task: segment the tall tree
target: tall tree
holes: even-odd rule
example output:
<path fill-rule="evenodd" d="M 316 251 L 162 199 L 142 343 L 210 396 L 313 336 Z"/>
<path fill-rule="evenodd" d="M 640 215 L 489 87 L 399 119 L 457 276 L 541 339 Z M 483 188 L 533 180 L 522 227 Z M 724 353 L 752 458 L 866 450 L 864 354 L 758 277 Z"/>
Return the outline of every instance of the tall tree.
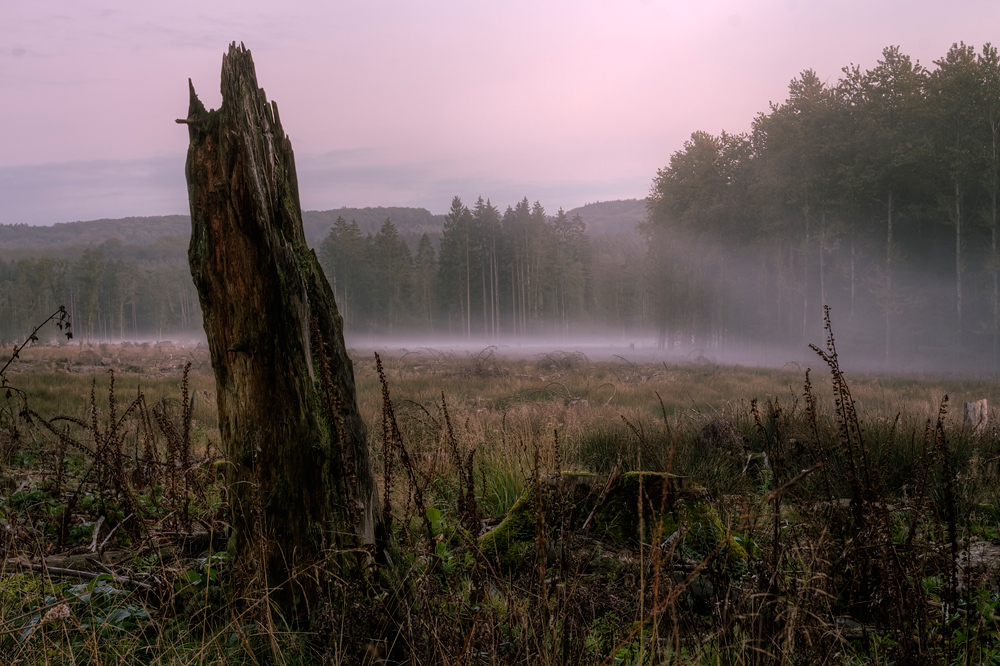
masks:
<path fill-rule="evenodd" d="M 720 340 L 725 328 L 726 268 L 720 251 L 730 242 L 746 236 L 747 229 L 734 192 L 743 188 L 741 176 L 749 159 L 749 145 L 746 137 L 726 134 L 716 137 L 704 132 L 694 132 L 682 148 L 671 156 L 669 166 L 658 171 L 648 198 L 649 277 L 653 302 L 652 307 L 658 322 L 661 346 L 668 344 L 672 330 L 685 330 L 703 343 Z"/>
<path fill-rule="evenodd" d="M 500 221 L 500 214 L 496 207 L 480 196 L 472 212 L 473 218 L 474 235 L 476 242 L 476 262 L 479 268 L 479 279 L 481 292 L 484 334 L 495 339 L 499 336 L 500 314 L 500 270 L 499 263 L 503 246 L 503 231 Z"/>
<path fill-rule="evenodd" d="M 457 314 L 461 331 L 468 337 L 471 337 L 471 305 L 472 289 L 471 282 L 473 271 L 471 263 L 474 245 L 473 232 L 473 217 L 471 211 L 464 205 L 459 196 L 454 196 L 449 213 L 445 217 L 439 259 L 439 285 L 442 305 L 447 309 L 449 321 Z"/>
<path fill-rule="evenodd" d="M 373 305 L 378 308 L 379 328 L 391 334 L 396 333 L 404 322 L 412 290 L 412 257 L 408 247 L 400 238 L 391 220 L 387 218 L 381 228 L 373 237 L 371 263 L 374 268 L 375 278 L 373 282 Z"/>
<path fill-rule="evenodd" d="M 961 350 L 963 325 L 962 256 L 963 225 L 967 217 L 965 204 L 971 183 L 982 173 L 981 146 L 984 138 L 978 130 L 982 127 L 984 99 L 983 77 L 973 47 L 955 43 L 945 57 L 935 62 L 937 69 L 929 75 L 930 106 L 936 126 L 937 154 L 949 182 L 946 210 L 955 230 L 955 332 L 957 345 Z"/>
<path fill-rule="evenodd" d="M 557 241 L 555 255 L 552 262 L 556 272 L 554 277 L 559 307 L 559 316 L 563 334 L 568 336 L 570 321 L 579 321 L 583 319 L 588 295 L 591 289 L 590 278 L 590 247 L 586 232 L 586 225 L 578 213 L 571 220 L 564 210 L 560 208 L 553 223 Z"/>
<path fill-rule="evenodd" d="M 893 278 L 896 249 L 894 243 L 895 224 L 900 208 L 900 200 L 921 187 L 921 166 L 931 157 L 925 122 L 926 70 L 900 51 L 896 45 L 885 49 L 875 68 L 863 73 L 857 66 L 847 67 L 840 85 L 842 98 L 855 115 L 855 140 L 864 148 L 854 151 L 858 161 L 852 167 L 860 191 L 883 207 L 886 233 L 884 275 L 878 299 L 885 315 L 885 363 L 889 364 L 892 345 L 892 317 L 900 312 L 901 304 Z"/>
<path fill-rule="evenodd" d="M 420 238 L 416 254 L 414 258 L 414 279 L 415 283 L 414 296 L 414 308 L 418 318 L 424 329 L 433 333 L 434 329 L 435 300 L 434 296 L 435 292 L 437 269 L 437 261 L 433 245 L 428 234 L 424 233 Z"/>
<path fill-rule="evenodd" d="M 766 224 L 773 230 L 779 230 L 785 241 L 797 244 L 800 258 L 796 281 L 801 295 L 801 342 L 805 342 L 821 330 L 823 302 L 811 301 L 816 240 L 820 240 L 818 258 L 822 262 L 824 258 L 824 244 L 829 242 L 830 231 L 826 221 L 831 199 L 830 188 L 834 167 L 831 158 L 834 149 L 831 141 L 836 114 L 833 94 L 812 70 L 806 70 L 790 83 L 787 101 L 779 105 L 773 105 L 771 114 L 760 116 L 754 124 L 757 146 L 761 153 L 757 168 L 759 196 L 764 205 Z M 825 272 L 821 263 L 819 273 L 820 301 L 824 300 Z"/>
<path fill-rule="evenodd" d="M 993 371 L 998 372 L 998 342 L 1000 342 L 1000 252 L 998 252 L 998 234 L 1000 222 L 1000 152 L 1000 58 L 996 47 L 986 43 L 982 49 L 978 62 L 981 79 L 983 104 L 981 110 L 984 133 L 983 149 L 984 153 L 983 185 L 987 196 L 988 217 L 991 243 L 989 270 L 991 281 L 991 327 Z"/>
<path fill-rule="evenodd" d="M 92 340 L 100 312 L 100 286 L 101 278 L 104 272 L 104 259 L 102 250 L 90 248 L 85 250 L 76 268 L 76 280 L 78 287 L 76 301 L 76 310 L 79 314 L 79 320 L 83 325 L 87 341 Z M 81 345 L 84 340 L 81 336 Z"/>
<path fill-rule="evenodd" d="M 348 224 L 342 216 L 338 216 L 328 235 L 322 242 L 318 253 L 320 262 L 329 277 L 342 314 L 349 321 L 354 321 L 353 326 L 360 327 L 366 324 L 369 317 L 371 297 L 370 290 L 373 283 L 366 239 L 355 220 Z"/>

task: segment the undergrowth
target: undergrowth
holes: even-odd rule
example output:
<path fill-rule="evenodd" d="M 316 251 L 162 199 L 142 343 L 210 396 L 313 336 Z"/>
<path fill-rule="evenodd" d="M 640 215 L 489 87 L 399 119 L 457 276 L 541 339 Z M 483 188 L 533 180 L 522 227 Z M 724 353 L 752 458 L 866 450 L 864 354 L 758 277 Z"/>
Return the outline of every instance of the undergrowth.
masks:
<path fill-rule="evenodd" d="M 816 353 L 831 381 L 799 373 L 800 386 L 710 408 L 700 396 L 675 398 L 678 382 L 728 382 L 714 369 L 592 362 L 581 354 L 554 353 L 526 362 L 503 358 L 492 349 L 462 360 L 438 353 L 406 354 L 359 363 L 360 402 L 372 429 L 370 444 L 394 546 L 377 572 L 361 577 L 328 572 L 325 605 L 315 613 L 311 629 L 287 626 L 262 590 L 246 590 L 235 600 L 227 584 L 235 574 L 226 552 L 227 506 L 216 432 L 199 427 L 190 381 L 185 367 L 174 398 L 149 399 L 141 389 L 122 397 L 112 372 L 101 390 L 92 382 L 86 408 L 77 414 L 42 415 L 31 408 L 30 395 L 11 392 L 0 426 L 5 435 L 0 513 L 0 652 L 4 664 L 50 663 L 247 664 L 274 663 L 618 664 L 985 663 L 1000 661 L 1000 508 L 1000 443 L 992 430 L 974 432 L 949 417 L 950 399 L 942 394 L 933 415 L 911 409 L 868 417 L 842 371 L 828 318 L 826 342 Z M 618 506 L 629 527 L 594 527 L 599 506 L 613 505 L 614 483 L 638 482 L 636 506 Z M 521 536 L 504 558 L 485 551 L 483 537 L 506 517 L 520 522 Z M 628 402 L 645 391 L 651 408 Z"/>

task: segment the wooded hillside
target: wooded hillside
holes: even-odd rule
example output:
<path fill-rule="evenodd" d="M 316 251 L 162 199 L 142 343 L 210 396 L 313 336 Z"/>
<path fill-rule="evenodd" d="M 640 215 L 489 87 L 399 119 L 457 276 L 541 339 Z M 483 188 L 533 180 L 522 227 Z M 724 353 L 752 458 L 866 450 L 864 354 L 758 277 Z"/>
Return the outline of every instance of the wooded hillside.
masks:
<path fill-rule="evenodd" d="M 202 335 L 201 314 L 187 267 L 188 215 L 71 222 L 48 227 L 0 224 L 0 341 L 16 340 L 59 304 L 67 305 L 82 339 L 112 340 Z M 378 207 L 305 212 L 302 219 L 308 244 L 320 252 L 328 276 L 335 285 L 351 332 L 369 334 L 442 333 L 480 337 L 515 334 L 513 323 L 501 329 L 496 312 L 511 313 L 505 290 L 502 304 L 496 292 L 495 328 L 486 330 L 480 320 L 472 330 L 473 316 L 465 300 L 460 315 L 447 273 L 439 273 L 438 259 L 444 238 L 453 239 L 454 229 L 446 235 L 447 217 L 418 208 Z M 610 316 L 615 326 L 634 327 L 642 322 L 635 295 L 639 290 L 642 243 L 635 229 L 645 201 L 591 203 L 565 215 L 604 231 L 594 242 L 593 265 L 579 268 L 597 277 L 596 290 L 585 309 L 577 293 L 574 320 L 596 321 Z M 569 323 L 569 305 L 557 306 L 545 282 L 557 273 L 536 278 L 537 266 L 528 277 L 534 279 L 532 305 L 518 316 L 517 332 L 551 330 Z M 538 207 L 534 220 L 542 234 L 535 240 L 550 242 L 557 219 Z M 449 240 L 444 263 L 453 262 L 456 246 Z M 334 252 L 330 247 L 347 229 L 342 248 Z M 532 251 L 541 260 L 550 246 L 542 244 Z M 479 294 L 473 302 L 477 314 L 482 306 Z M 632 268 L 630 275 L 618 275 L 624 265 Z M 509 284 L 505 267 L 502 283 Z M 473 263 L 483 257 L 469 255 Z"/>

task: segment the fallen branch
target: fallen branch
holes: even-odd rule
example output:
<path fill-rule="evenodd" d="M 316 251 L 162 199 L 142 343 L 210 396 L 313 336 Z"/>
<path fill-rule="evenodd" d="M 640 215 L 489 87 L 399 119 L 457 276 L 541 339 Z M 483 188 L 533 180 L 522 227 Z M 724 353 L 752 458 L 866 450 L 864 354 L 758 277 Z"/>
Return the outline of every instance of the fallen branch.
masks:
<path fill-rule="evenodd" d="M 65 568 L 47 566 L 44 562 L 38 563 L 32 563 L 20 561 L 14 563 L 18 568 L 41 572 L 49 577 L 68 578 L 74 578 L 90 580 L 109 575 L 112 577 L 113 582 L 134 585 L 149 590 L 153 589 L 152 585 L 115 573 L 101 573 Z"/>

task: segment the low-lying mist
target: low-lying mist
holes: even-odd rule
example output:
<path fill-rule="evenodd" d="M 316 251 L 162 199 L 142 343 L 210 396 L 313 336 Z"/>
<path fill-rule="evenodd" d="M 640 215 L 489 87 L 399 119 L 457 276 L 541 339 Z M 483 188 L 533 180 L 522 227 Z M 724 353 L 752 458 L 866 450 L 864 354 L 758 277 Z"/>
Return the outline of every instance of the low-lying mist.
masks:
<path fill-rule="evenodd" d="M 493 340 L 422 336 L 379 336 L 349 335 L 345 337 L 350 355 L 355 359 L 370 357 L 374 351 L 396 356 L 412 353 L 470 356 L 491 354 L 510 359 L 530 359 L 553 353 L 581 353 L 591 361 L 623 360 L 634 363 L 664 363 L 672 365 L 736 366 L 800 370 L 825 367 L 824 363 L 808 345 L 794 346 L 755 344 L 701 344 L 675 341 L 670 349 L 659 347 L 656 332 L 619 336 L 585 335 L 563 338 L 540 336 Z M 973 363 L 957 364 L 948 359 L 922 358 L 900 359 L 886 366 L 885 359 L 837 341 L 842 367 L 849 372 L 888 374 L 930 374 L 954 376 L 981 377 L 995 375 L 990 368 L 976 368 Z M 818 335 L 812 343 L 824 349 L 826 340 Z"/>
<path fill-rule="evenodd" d="M 820 368 L 823 363 L 809 345 L 825 348 L 825 333 L 819 329 L 805 344 L 791 344 L 706 340 L 674 333 L 669 345 L 665 344 L 656 330 L 615 333 L 592 331 L 563 335 L 502 336 L 498 338 L 431 335 L 418 332 L 392 335 L 375 335 L 346 331 L 345 340 L 350 355 L 356 359 L 368 358 L 376 351 L 395 356 L 411 353 L 475 356 L 489 354 L 510 359 L 530 359 L 553 353 L 582 354 L 591 361 L 625 360 L 634 363 L 663 363 L 674 365 L 736 366 L 785 369 Z M 842 367 L 849 372 L 889 374 L 928 374 L 982 378 L 996 375 L 988 361 L 982 362 L 974 355 L 956 356 L 951 350 L 941 354 L 906 354 L 887 363 L 883 354 L 857 342 L 872 339 L 873 332 L 864 330 L 864 322 L 852 326 L 846 321 L 841 334 L 835 321 L 833 325 Z M 114 357 L 114 346 L 150 348 L 165 353 L 181 354 L 197 349 L 208 349 L 205 335 L 189 332 L 169 339 L 151 337 L 136 339 L 99 339 L 67 341 L 63 338 L 42 338 L 38 345 L 64 348 L 66 356 L 74 357 L 84 353 L 99 358 Z"/>

